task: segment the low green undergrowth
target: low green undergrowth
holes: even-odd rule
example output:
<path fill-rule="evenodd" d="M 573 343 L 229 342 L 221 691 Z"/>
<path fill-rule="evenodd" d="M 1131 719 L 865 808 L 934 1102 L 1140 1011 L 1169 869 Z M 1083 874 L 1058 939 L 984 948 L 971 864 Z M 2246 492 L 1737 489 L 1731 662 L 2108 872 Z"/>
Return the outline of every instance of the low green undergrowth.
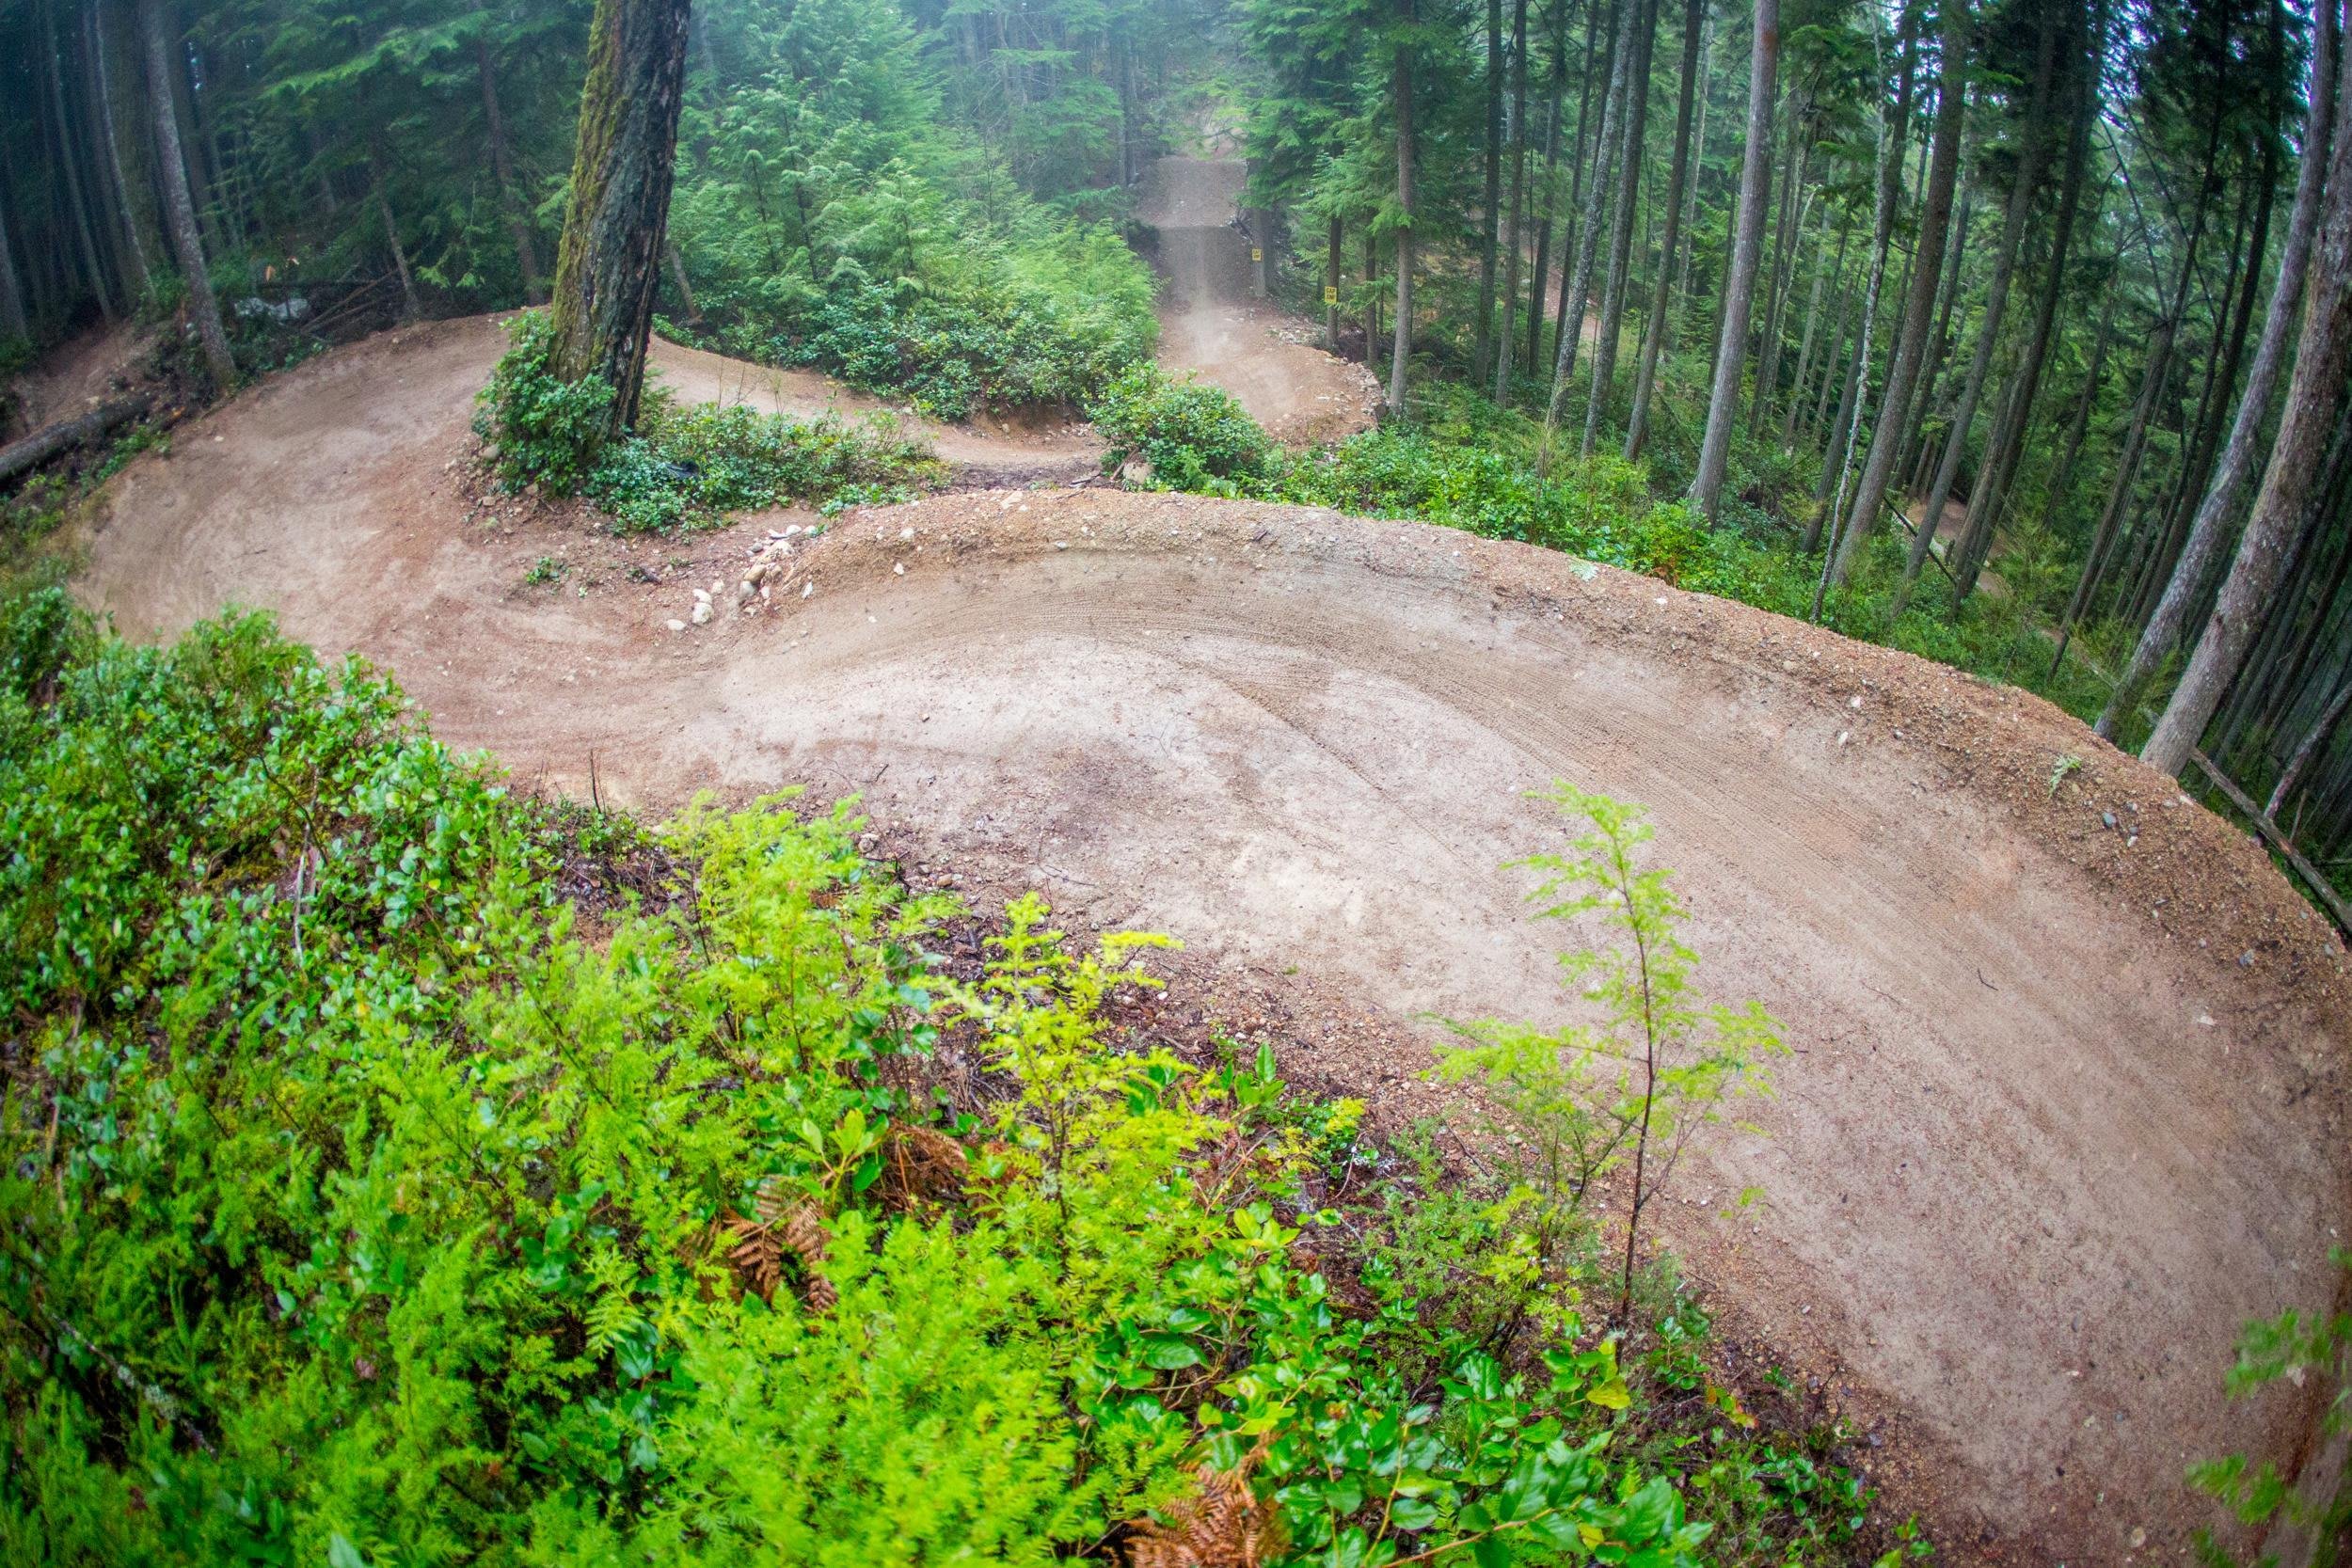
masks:
<path fill-rule="evenodd" d="M 1091 400 L 1087 410 L 1106 448 L 1105 466 L 1146 464 L 1154 482 L 1169 488 L 1218 492 L 1222 482 L 1248 482 L 1266 475 L 1279 451 L 1230 393 L 1188 376 L 1171 376 L 1155 363 L 1144 360 L 1124 370 Z"/>
<path fill-rule="evenodd" d="M 1829 1563 L 1867 1552 L 1870 1493 L 1804 1407 L 1714 1370 L 1701 1302 L 1646 1256 L 1622 1313 L 1614 1243 L 1597 1211 L 1554 1203 L 1537 1246 L 1534 1171 L 1508 1158 L 1478 1176 L 1366 1136 L 1358 1105 L 1298 1094 L 1263 1049 L 1198 1065 L 1136 1022 L 1159 938 L 1063 939 L 1034 896 L 1006 909 L 972 950 L 946 898 L 911 895 L 859 851 L 853 813 L 696 807 L 665 830 L 520 798 L 419 729 L 396 686 L 355 661 L 326 668 L 256 618 L 205 625 L 166 650 L 114 641 L 51 591 L 0 615 L 0 990 L 11 1023 L 0 1125 L 0 1556 L 13 1563 L 1026 1562 L 1143 1554 L 1147 1542 L 1207 1535 L 1268 1563 Z"/>
<path fill-rule="evenodd" d="M 564 382 L 548 370 L 548 326 L 544 311 L 519 315 L 511 327 L 513 343 L 481 394 L 476 431 L 491 445 L 493 467 L 507 488 L 585 495 L 612 518 L 615 532 L 662 531 L 715 520 L 727 513 L 807 501 L 829 507 L 845 499 L 859 501 L 908 499 L 941 482 L 945 471 L 924 443 L 904 435 L 886 418 L 855 422 L 828 418 L 803 421 L 738 405 L 676 406 L 656 388 L 647 388 L 635 433 L 614 442 L 601 438 L 601 420 L 615 394 L 600 377 Z"/>
<path fill-rule="evenodd" d="M 812 368 L 950 422 L 985 411 L 1081 407 L 1124 370 L 1149 361 L 1157 332 L 1150 272 L 1110 227 L 1058 223 L 1034 213 L 1009 233 L 950 245 L 949 203 L 901 230 L 883 227 L 866 264 L 841 263 L 822 286 L 763 273 L 737 281 L 723 275 L 704 288 L 702 302 L 711 321 L 697 334 L 665 322 L 665 330 L 756 362 Z M 886 241 L 893 233 L 906 239 L 903 252 Z"/>
<path fill-rule="evenodd" d="M 1292 452 L 1271 446 L 1236 404 L 1205 428 L 1173 417 L 1148 423 L 1134 444 L 1150 454 L 1154 486 L 1325 506 L 1355 515 L 1427 521 L 1491 537 L 1530 542 L 1803 620 L 1810 616 L 1820 556 L 1799 554 L 1793 537 L 1763 511 L 1727 499 L 1724 523 L 1712 528 L 1679 499 L 1659 499 L 1648 467 L 1610 455 L 1555 459 L 1548 478 L 1535 472 L 1536 422 L 1458 388 L 1438 386 L 1422 394 L 1415 422 L 1380 427 L 1329 448 Z M 1902 649 L 2038 692 L 2083 718 L 2092 717 L 2106 699 L 2106 688 L 2077 660 L 2052 671 L 2052 646 L 2034 604 L 2018 596 L 1975 595 L 1955 616 L 1946 609 L 1939 584 L 1928 582 L 1899 615 L 1893 607 L 1903 543 L 1882 534 L 1854 583 L 1826 596 L 1820 624 L 1849 636 Z M 1264 454 L 1244 465 L 1225 459 L 1236 450 Z"/>

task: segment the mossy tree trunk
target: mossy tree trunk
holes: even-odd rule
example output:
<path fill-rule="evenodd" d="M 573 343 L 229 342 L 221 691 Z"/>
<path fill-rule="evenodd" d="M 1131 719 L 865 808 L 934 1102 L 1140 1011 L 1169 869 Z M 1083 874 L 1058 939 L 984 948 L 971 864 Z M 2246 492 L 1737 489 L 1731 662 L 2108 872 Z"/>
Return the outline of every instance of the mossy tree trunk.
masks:
<path fill-rule="evenodd" d="M 608 434 L 618 435 L 635 422 L 666 233 L 688 37 L 689 0 L 598 0 L 593 23 L 570 192 L 552 296 L 552 370 L 567 381 L 600 375 L 615 388 Z"/>

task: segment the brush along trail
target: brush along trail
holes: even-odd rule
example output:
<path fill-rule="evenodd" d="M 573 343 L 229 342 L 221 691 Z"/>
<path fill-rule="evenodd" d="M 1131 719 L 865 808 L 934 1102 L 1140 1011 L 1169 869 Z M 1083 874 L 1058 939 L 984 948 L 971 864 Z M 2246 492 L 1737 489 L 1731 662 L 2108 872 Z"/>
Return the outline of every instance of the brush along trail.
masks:
<path fill-rule="evenodd" d="M 751 554 L 804 511 L 683 539 L 613 540 L 580 512 L 480 494 L 468 420 L 503 338 L 481 319 L 394 332 L 301 366 L 183 425 L 109 484 L 83 527 L 79 592 L 136 638 L 166 637 L 231 604 L 265 608 L 326 654 L 354 649 L 395 671 L 449 742 L 488 749 L 523 778 L 660 814 L 697 790 L 858 792 L 893 839 L 981 890 L 1041 885 L 1075 925 L 1172 931 L 1202 972 L 1358 1005 L 1359 1028 L 1302 1004 L 1291 1066 L 1369 1098 L 1391 1122 L 1436 1106 L 1422 1014 L 1560 1017 L 1550 948 L 1571 933 L 1530 919 L 1510 858 L 1556 842 L 1557 823 L 1521 794 L 1557 777 L 1650 805 L 1713 999 L 1760 999 L 1792 1044 L 1756 1136 L 1725 1128 L 1684 1178 L 1669 1230 L 1734 1320 L 1854 1419 L 1873 1479 L 1940 1529 L 1944 1560 L 2116 1562 L 2174 1557 L 2207 1509 L 2180 1484 L 2184 1461 L 2239 1449 L 2288 1458 L 2311 1416 L 2309 1392 L 2229 1403 L 2220 1381 L 2243 1319 L 2328 1302 L 2346 1179 L 2344 952 L 2252 846 L 2159 777 L 2040 701 L 1909 657 L 1541 549 L 1308 509 L 1088 489 L 979 490 L 843 515 L 745 604 L 733 592 Z M 715 600 L 710 623 L 672 630 L 697 586 Z"/>

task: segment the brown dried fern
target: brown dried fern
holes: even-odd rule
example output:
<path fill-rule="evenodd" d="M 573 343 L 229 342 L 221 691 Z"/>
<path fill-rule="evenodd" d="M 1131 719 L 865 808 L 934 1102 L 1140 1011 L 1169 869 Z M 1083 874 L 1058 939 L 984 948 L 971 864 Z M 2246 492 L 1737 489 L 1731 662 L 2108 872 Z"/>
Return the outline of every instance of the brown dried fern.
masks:
<path fill-rule="evenodd" d="M 748 1288 L 771 1303 L 783 1281 L 783 1264 L 787 1254 L 797 1260 L 803 1279 L 803 1300 L 811 1311 L 824 1312 L 837 1305 L 837 1291 L 820 1270 L 827 1255 L 828 1237 L 821 1213 L 809 1202 L 793 1203 L 787 1191 L 772 1177 L 760 1185 L 756 1219 L 729 1212 L 723 1221 L 723 1230 L 736 1240 L 728 1254 Z"/>
<path fill-rule="evenodd" d="M 923 1203 L 951 1204 L 963 1198 L 969 1160 L 964 1148 L 955 1139 L 933 1129 L 892 1124 L 884 1143 L 879 1198 L 893 1209 L 903 1210 Z"/>
<path fill-rule="evenodd" d="M 1263 1568 L 1283 1553 L 1278 1506 L 1271 1498 L 1260 1499 L 1248 1481 L 1265 1449 L 1263 1441 L 1230 1470 L 1220 1471 L 1205 1464 L 1195 1469 L 1198 1490 L 1163 1509 L 1164 1518 L 1133 1521 L 1125 1550 L 1130 1568 Z"/>

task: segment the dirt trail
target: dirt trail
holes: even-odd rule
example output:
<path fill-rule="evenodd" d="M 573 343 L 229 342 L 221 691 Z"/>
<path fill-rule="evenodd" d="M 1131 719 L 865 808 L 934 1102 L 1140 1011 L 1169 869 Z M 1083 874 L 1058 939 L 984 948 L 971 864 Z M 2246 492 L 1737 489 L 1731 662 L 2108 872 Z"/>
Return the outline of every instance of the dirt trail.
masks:
<path fill-rule="evenodd" d="M 850 420 L 882 415 L 927 440 L 957 471 L 961 484 L 991 483 L 1014 485 L 1041 481 L 1067 481 L 1099 474 L 1103 446 L 1087 426 L 1042 416 L 1009 420 L 984 416 L 980 423 L 948 424 L 902 413 L 887 403 L 812 371 L 762 366 L 657 340 L 650 359 L 661 381 L 684 404 L 744 404 L 802 419 L 831 415 Z"/>
<path fill-rule="evenodd" d="M 1295 967 L 1379 1011 L 1386 1034 L 1306 1033 L 1303 1060 L 1399 1113 L 1425 1103 L 1423 1011 L 1549 1017 L 1559 1010 L 1548 944 L 1501 862 L 1551 841 L 1554 825 L 1519 793 L 1558 777 L 1651 804 L 1712 996 L 1761 999 L 1793 1045 L 1757 1139 L 1733 1135 L 1689 1180 L 1671 1226 L 1698 1271 L 1868 1429 L 1875 1475 L 1946 1530 L 1940 1561 L 2173 1560 L 2206 1509 L 2179 1484 L 2184 1460 L 2240 1447 L 2281 1452 L 2303 1412 L 2281 1399 L 2226 1404 L 2220 1378 L 2242 1319 L 2325 1299 L 2346 1180 L 2344 953 L 2252 847 L 2149 771 L 2041 702 L 1915 659 L 1534 548 L 1311 510 L 1096 491 L 978 492 L 847 516 L 800 558 L 813 592 L 673 635 L 691 584 L 726 580 L 772 517 L 693 540 L 628 544 L 515 517 L 485 527 L 463 486 L 470 401 L 501 342 L 481 320 L 392 333 L 301 367 L 178 429 L 171 456 L 142 455 L 109 487 L 87 531 L 80 591 L 135 637 L 167 636 L 231 602 L 275 608 L 293 635 L 392 666 L 450 742 L 492 748 L 516 771 L 584 794 L 592 756 L 606 794 L 660 811 L 697 788 L 863 790 L 879 821 L 984 886 L 1039 882 L 1074 920 L 1174 931 L 1205 961 L 1280 981 Z M 533 558 L 561 551 L 576 570 L 553 591 L 519 586 Z M 2047 781 L 2061 752 L 2086 759 L 2053 797 Z M 1733 1218 L 1716 1213 L 1747 1184 L 1768 1196 Z"/>
<path fill-rule="evenodd" d="M 1254 296 L 1250 240 L 1235 224 L 1247 169 L 1241 160 L 1166 157 L 1148 167 L 1138 188 L 1137 220 L 1157 231 L 1156 264 L 1166 281 L 1160 311 L 1162 361 L 1226 389 L 1279 440 L 1294 445 L 1333 441 L 1370 426 L 1381 395 L 1379 386 L 1362 367 L 1309 344 L 1321 331 Z"/>

